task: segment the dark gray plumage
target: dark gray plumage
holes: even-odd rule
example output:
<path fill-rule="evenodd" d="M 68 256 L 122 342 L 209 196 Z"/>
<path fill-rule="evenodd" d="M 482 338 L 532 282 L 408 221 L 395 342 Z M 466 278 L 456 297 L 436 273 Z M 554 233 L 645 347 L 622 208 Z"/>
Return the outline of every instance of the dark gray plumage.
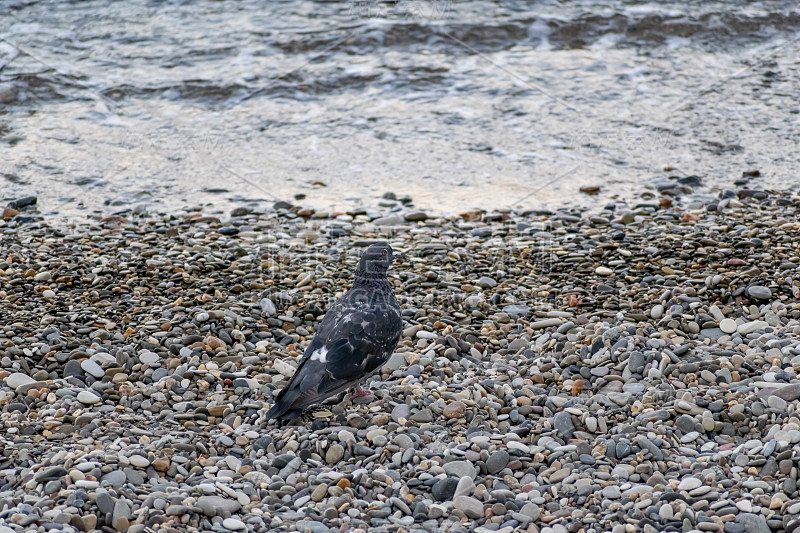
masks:
<path fill-rule="evenodd" d="M 360 383 L 379 369 L 388 359 L 398 344 L 402 331 L 401 311 L 386 274 L 395 256 L 389 244 L 373 244 L 364 253 L 359 261 L 351 289 L 333 305 L 324 317 L 318 331 L 302 357 L 295 373 L 278 395 L 275 403 L 266 414 L 267 420 L 275 418 L 284 420 L 296 418 L 308 407 L 349 388 L 354 390 L 353 397 L 369 394 L 358 387 Z"/>

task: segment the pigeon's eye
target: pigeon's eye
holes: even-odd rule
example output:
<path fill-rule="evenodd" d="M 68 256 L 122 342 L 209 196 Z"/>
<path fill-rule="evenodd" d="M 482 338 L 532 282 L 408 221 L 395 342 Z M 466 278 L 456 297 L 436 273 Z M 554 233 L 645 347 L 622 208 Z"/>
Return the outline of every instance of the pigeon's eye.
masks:
<path fill-rule="evenodd" d="M 386 256 L 387 254 L 387 250 L 383 249 L 385 250 L 382 250 L 382 256 Z"/>

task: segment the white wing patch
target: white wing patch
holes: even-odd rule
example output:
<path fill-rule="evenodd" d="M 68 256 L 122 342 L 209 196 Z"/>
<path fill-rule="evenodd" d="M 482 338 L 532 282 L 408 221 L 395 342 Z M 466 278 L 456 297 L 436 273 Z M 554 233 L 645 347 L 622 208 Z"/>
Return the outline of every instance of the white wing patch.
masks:
<path fill-rule="evenodd" d="M 327 347 L 323 347 L 313 352 L 312 353 L 310 359 L 313 361 L 318 361 L 322 363 L 326 363 L 326 356 L 328 352 Z"/>

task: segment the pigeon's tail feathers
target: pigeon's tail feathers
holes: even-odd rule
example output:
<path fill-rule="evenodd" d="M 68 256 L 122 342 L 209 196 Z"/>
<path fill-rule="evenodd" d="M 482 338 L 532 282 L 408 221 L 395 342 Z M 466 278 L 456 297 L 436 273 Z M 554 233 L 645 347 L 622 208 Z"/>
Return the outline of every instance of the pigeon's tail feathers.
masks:
<path fill-rule="evenodd" d="M 328 373 L 324 362 L 305 358 L 301 363 L 297 370 L 287 385 L 278 394 L 274 405 L 269 409 L 265 415 L 268 420 L 275 418 L 283 420 L 296 418 L 295 411 L 301 410 L 339 392 L 351 384 L 347 382 L 330 382 Z"/>
<path fill-rule="evenodd" d="M 277 419 L 282 420 L 287 418 L 287 414 L 291 409 L 291 405 L 286 402 L 284 402 L 279 399 L 265 414 L 267 420 Z"/>

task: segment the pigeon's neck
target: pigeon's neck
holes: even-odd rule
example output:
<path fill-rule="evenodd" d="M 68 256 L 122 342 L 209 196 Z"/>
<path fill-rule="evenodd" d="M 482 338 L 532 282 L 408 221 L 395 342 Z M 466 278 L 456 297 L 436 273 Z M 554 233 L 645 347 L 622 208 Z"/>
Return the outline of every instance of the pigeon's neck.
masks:
<path fill-rule="evenodd" d="M 354 276 L 353 288 L 369 288 L 373 289 L 380 288 L 391 288 L 385 272 L 370 272 L 365 269 L 358 268 Z"/>

